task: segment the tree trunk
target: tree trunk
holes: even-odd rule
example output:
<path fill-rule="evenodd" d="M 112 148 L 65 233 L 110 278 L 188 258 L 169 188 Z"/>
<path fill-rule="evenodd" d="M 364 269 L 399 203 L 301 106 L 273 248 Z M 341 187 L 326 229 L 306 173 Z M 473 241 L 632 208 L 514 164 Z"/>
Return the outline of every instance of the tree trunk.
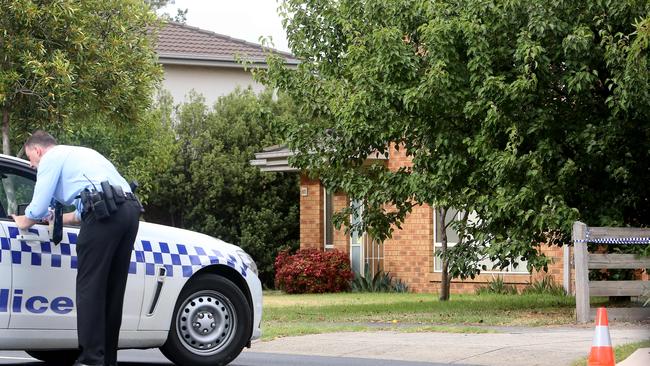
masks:
<path fill-rule="evenodd" d="M 7 214 L 17 214 L 17 204 L 15 192 L 15 188 L 12 175 L 5 178 L 2 178 L 2 182 L 7 198 L 7 206 L 5 209 Z M 2 112 L 2 150 L 3 154 L 7 155 L 11 155 L 10 143 L 9 134 L 9 124 L 10 116 L 9 107 L 4 106 Z"/>
<path fill-rule="evenodd" d="M 438 211 L 439 219 L 438 221 L 439 225 L 438 229 L 441 234 L 441 242 L 442 246 L 441 250 L 442 254 L 442 262 L 441 285 L 439 299 L 441 301 L 448 301 L 450 296 L 450 283 L 448 269 L 448 260 L 445 255 L 447 250 L 447 246 L 446 221 L 446 214 L 449 208 L 439 208 Z"/>
<path fill-rule="evenodd" d="M 3 143 L 2 150 L 3 154 L 7 155 L 11 155 L 10 143 L 9 136 L 9 110 L 8 106 L 3 108 L 2 129 L 2 145 Z"/>

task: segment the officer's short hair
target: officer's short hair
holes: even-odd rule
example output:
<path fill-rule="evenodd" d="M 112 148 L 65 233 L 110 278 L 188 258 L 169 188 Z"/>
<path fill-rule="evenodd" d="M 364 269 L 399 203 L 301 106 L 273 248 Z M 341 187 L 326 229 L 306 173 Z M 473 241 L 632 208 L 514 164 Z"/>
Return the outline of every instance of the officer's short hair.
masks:
<path fill-rule="evenodd" d="M 43 147 L 47 147 L 57 145 L 57 140 L 53 136 L 46 132 L 42 130 L 37 130 L 28 138 L 24 145 L 25 147 L 29 147 L 31 148 L 37 145 Z"/>

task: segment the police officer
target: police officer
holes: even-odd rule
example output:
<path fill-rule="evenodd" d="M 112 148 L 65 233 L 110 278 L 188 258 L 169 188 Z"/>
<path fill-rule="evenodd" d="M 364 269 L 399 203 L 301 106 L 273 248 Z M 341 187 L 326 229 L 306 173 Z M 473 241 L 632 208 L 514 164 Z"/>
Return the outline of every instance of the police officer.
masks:
<path fill-rule="evenodd" d="M 37 168 L 37 178 L 31 203 L 27 206 L 24 216 L 12 216 L 20 229 L 26 229 L 47 217 L 49 204 L 53 199 L 65 205 L 75 204 L 78 210 L 63 215 L 63 224 L 81 224 L 76 246 L 78 261 L 76 284 L 76 300 L 78 339 L 81 353 L 74 366 L 91 365 L 116 365 L 119 330 L 121 325 L 123 302 L 131 255 L 139 225 L 140 207 L 128 184 L 111 162 L 94 150 L 82 147 L 59 145 L 49 133 L 38 130 L 26 141 L 24 148 L 32 166 Z M 114 210 L 109 216 L 100 219 L 99 210 L 94 210 L 90 202 L 81 202 L 80 196 L 88 196 L 88 192 L 101 191 L 101 182 L 107 182 L 114 187 L 114 194 L 122 193 L 118 204 L 113 206 Z M 105 198 L 105 191 L 98 195 Z"/>

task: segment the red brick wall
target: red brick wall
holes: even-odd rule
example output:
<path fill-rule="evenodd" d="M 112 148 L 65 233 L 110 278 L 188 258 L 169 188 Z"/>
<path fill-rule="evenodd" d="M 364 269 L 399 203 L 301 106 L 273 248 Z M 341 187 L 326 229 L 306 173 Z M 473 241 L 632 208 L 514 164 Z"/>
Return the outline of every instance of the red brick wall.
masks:
<path fill-rule="evenodd" d="M 428 274 L 432 271 L 433 265 L 433 215 L 433 210 L 428 206 L 415 207 L 402 225 L 402 230 L 395 230 L 391 239 L 384 242 L 384 271 L 389 272 L 406 283 L 412 291 L 423 292 L 428 286 Z"/>
<path fill-rule="evenodd" d="M 310 248 L 323 249 L 323 218 L 324 212 L 323 208 L 324 203 L 323 190 L 319 180 L 310 179 L 301 174 L 300 191 L 300 247 L 303 249 Z"/>
<path fill-rule="evenodd" d="M 411 158 L 406 155 L 405 148 L 401 144 L 398 151 L 396 144 L 392 143 L 390 147 L 389 152 L 388 168 L 392 171 L 396 171 L 399 167 L 411 167 L 413 164 Z"/>

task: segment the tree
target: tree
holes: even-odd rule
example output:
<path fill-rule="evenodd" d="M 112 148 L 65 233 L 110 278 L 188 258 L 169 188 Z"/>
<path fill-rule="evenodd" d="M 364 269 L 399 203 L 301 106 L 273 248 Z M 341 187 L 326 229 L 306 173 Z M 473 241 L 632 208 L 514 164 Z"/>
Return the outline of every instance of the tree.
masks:
<path fill-rule="evenodd" d="M 438 1 L 410 0 L 284 0 L 282 7 L 290 48 L 302 62 L 295 71 L 285 68 L 279 58 L 269 57 L 270 70 L 260 73 L 260 80 L 292 96 L 301 109 L 303 121 L 284 125 L 281 132 L 297 155 L 293 163 L 319 177 L 329 188 L 342 190 L 367 204 L 361 228 L 378 239 L 388 238 L 415 205 L 423 204 L 475 213 L 479 219 L 453 223 L 465 241 L 447 252 L 451 276 L 473 276 L 480 272 L 479 261 L 487 256 L 503 268 L 523 257 L 531 268 L 543 268 L 548 261 L 537 250 L 540 243 L 559 244 L 568 242 L 573 219 L 600 226 L 649 225 L 649 191 L 644 187 L 650 176 L 650 73 L 649 69 L 650 3 L 637 0 L 618 1 L 594 0 L 579 2 L 556 0 L 458 0 Z M 391 172 L 380 164 L 365 165 L 365 157 L 376 151 L 387 153 L 391 145 L 405 150 L 413 164 Z"/>
<path fill-rule="evenodd" d="M 112 121 L 136 121 L 143 110 L 151 104 L 151 95 L 155 83 L 163 74 L 155 59 L 155 52 L 150 35 L 157 21 L 156 16 L 144 2 L 136 0 L 38 1 L 17 1 L 1 0 L 0 6 L 0 107 L 2 111 L 3 153 L 12 154 L 18 152 L 10 146 L 10 137 L 23 142 L 27 134 L 37 128 L 44 128 L 55 133 L 65 130 L 69 115 L 76 114 L 79 120 L 104 116 Z"/>
<path fill-rule="evenodd" d="M 294 173 L 263 173 L 256 167 L 250 165 L 250 160 L 254 158 L 254 153 L 279 142 L 278 134 L 272 132 L 271 125 L 285 118 L 292 118 L 293 108 L 289 100 L 282 97 L 275 101 L 270 92 L 256 96 L 251 89 L 236 91 L 219 99 L 211 109 L 200 95 L 190 94 L 189 101 L 178 108 L 175 130 L 178 138 L 175 149 L 176 162 L 170 171 L 159 176 L 160 192 L 151 196 L 147 209 L 150 219 L 202 232 L 240 246 L 254 258 L 260 271 L 260 278 L 266 286 L 272 286 L 274 277 L 273 265 L 276 254 L 283 249 L 298 247 L 299 220 L 298 197 L 298 176 Z"/>

